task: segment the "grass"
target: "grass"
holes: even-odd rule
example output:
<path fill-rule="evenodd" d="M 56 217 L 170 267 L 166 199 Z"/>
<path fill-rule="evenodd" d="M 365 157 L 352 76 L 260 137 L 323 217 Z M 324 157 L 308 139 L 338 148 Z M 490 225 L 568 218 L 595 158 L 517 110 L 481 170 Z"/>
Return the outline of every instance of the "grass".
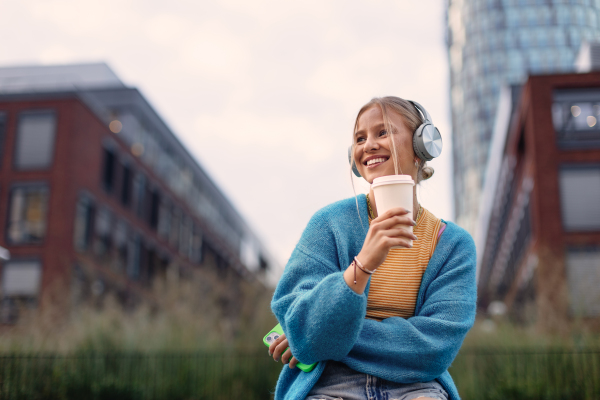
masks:
<path fill-rule="evenodd" d="M 492 325 L 489 320 L 477 322 L 467 337 L 450 370 L 452 376 L 463 399 L 499 400 L 503 399 L 526 400 L 554 400 L 583 399 L 595 400 L 600 398 L 600 339 L 593 332 L 574 328 L 567 334 L 542 334 L 533 327 L 516 326 L 505 321 L 497 321 Z"/>
<path fill-rule="evenodd" d="M 131 309 L 124 308 L 111 293 L 89 300 L 75 308 L 65 308 L 62 302 L 47 303 L 34 310 L 23 309 L 18 324 L 0 330 L 0 398 L 5 399 L 182 399 L 269 399 L 282 366 L 268 357 L 261 337 L 277 323 L 268 306 L 273 292 L 257 282 L 250 282 L 233 275 L 223 276 L 205 269 L 196 272 L 185 280 L 155 282 L 151 295 L 155 301 L 142 303 Z"/>
<path fill-rule="evenodd" d="M 224 277 L 203 269 L 187 280 L 178 282 L 157 281 L 152 290 L 153 303 L 145 302 L 132 309 L 125 309 L 110 292 L 101 298 L 94 298 L 73 308 L 57 305 L 62 303 L 44 303 L 36 309 L 20 311 L 21 316 L 17 324 L 0 330 L 0 353 L 30 353 L 50 352 L 58 354 L 68 354 L 94 352 L 159 352 L 163 351 L 188 352 L 204 351 L 219 348 L 250 350 L 262 349 L 262 336 L 277 323 L 270 310 L 271 291 L 257 282 L 249 282 L 234 276 Z"/>
<path fill-rule="evenodd" d="M 0 397 L 10 399 L 133 399 L 230 399 L 234 398 L 257 399 L 270 399 L 281 366 L 271 361 L 265 352 L 239 353 L 187 353 L 91 353 L 74 356 L 57 356 L 13 357 L 5 356 L 0 358 Z"/>

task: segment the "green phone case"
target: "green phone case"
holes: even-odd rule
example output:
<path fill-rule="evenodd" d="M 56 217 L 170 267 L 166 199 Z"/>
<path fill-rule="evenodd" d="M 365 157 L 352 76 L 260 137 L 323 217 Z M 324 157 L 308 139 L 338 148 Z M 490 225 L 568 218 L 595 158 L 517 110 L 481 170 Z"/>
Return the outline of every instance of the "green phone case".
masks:
<path fill-rule="evenodd" d="M 263 343 L 268 347 L 281 335 L 284 333 L 280 324 L 277 324 L 263 339 Z M 317 363 L 315 363 L 308 365 L 299 362 L 296 366 L 301 370 L 305 372 L 310 372 L 315 367 Z"/>

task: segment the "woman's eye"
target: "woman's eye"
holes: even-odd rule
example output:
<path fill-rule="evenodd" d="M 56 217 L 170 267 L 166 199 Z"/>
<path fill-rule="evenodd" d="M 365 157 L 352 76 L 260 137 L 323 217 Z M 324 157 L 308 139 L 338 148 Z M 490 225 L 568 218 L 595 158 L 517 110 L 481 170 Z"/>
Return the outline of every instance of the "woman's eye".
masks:
<path fill-rule="evenodd" d="M 387 135 L 387 131 L 385 130 L 381 130 L 383 131 L 380 131 L 379 135 L 382 136 L 383 136 Z"/>
<path fill-rule="evenodd" d="M 365 139 L 366 138 L 360 137 L 356 139 L 356 142 L 359 143 L 363 142 Z"/>

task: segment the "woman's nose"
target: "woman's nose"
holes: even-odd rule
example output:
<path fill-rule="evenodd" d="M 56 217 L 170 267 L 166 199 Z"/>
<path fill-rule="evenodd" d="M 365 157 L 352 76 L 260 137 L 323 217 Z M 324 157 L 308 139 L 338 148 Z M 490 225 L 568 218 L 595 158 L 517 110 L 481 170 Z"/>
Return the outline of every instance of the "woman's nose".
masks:
<path fill-rule="evenodd" d="M 366 140 L 364 150 L 366 152 L 373 150 L 377 150 L 379 147 L 378 141 L 373 138 L 373 137 L 369 135 Z"/>

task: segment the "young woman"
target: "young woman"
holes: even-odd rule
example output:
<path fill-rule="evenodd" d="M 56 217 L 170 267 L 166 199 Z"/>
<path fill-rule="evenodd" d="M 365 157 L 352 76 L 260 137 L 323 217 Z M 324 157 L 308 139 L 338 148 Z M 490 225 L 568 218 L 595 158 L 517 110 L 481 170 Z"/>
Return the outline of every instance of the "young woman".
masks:
<path fill-rule="evenodd" d="M 467 332 L 474 322 L 476 304 L 475 249 L 471 236 L 455 224 L 438 219 L 418 203 L 415 185 L 413 210 L 396 208 L 377 216 L 374 192 L 337 202 L 318 211 L 311 219 L 292 255 L 277 286 L 271 306 L 285 333 L 268 349 L 275 359 L 289 364 L 289 368 L 283 368 L 275 393 L 275 400 L 328 399 L 359 400 L 374 399 L 459 399 L 456 388 L 447 370 L 455 357 Z M 434 173 L 417 155 L 413 146 L 413 133 L 424 121 L 425 111 L 417 109 L 411 102 L 395 97 L 374 98 L 360 110 L 356 120 L 351 151 L 352 160 L 361 176 L 371 184 L 376 177 L 398 174 L 411 175 L 415 183 L 428 178 Z M 308 374 L 295 367 L 298 361 L 306 364 L 319 363 Z M 412 225 L 414 234 L 407 230 Z"/>

